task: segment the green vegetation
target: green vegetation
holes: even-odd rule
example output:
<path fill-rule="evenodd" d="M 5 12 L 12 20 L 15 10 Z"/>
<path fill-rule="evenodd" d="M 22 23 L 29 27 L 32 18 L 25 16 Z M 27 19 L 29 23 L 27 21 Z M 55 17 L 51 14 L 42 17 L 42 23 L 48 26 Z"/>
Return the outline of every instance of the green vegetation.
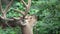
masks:
<path fill-rule="evenodd" d="M 38 18 L 38 20 L 36 26 L 34 28 L 34 34 L 58 34 L 60 30 L 60 0 L 32 0 L 32 3 L 31 8 L 29 12 L 29 14 L 35 14 Z M 16 12 L 13 10 L 14 8 L 18 10 L 23 10 L 24 12 L 24 9 L 23 4 L 19 2 L 16 0 L 14 0 L 14 2 L 10 8 L 9 13 L 8 11 L 7 16 L 8 18 L 13 17 L 18 17 L 22 14 L 20 14 L 17 12 Z M 11 28 L 7 27 L 6 29 L 5 27 L 5 30 L 1 28 L 0 29 L 0 34 L 14 34 L 21 33 L 19 27 Z M 26 0 L 26 2 L 27 2 L 27 1 Z M 5 5 L 4 4 L 4 6 L 5 6 Z M 13 14 L 13 15 L 12 16 L 12 14 Z"/>

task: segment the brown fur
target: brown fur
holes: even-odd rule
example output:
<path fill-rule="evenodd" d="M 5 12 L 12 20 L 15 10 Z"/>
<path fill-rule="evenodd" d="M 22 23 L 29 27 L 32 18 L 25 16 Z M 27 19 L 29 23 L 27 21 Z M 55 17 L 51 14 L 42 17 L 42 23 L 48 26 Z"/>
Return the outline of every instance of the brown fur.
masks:
<path fill-rule="evenodd" d="M 25 18 L 26 24 L 24 27 L 21 27 L 22 31 L 22 34 L 33 34 L 33 28 L 34 22 L 35 24 L 37 20 L 35 16 L 34 15 L 30 16 L 28 14 Z"/>

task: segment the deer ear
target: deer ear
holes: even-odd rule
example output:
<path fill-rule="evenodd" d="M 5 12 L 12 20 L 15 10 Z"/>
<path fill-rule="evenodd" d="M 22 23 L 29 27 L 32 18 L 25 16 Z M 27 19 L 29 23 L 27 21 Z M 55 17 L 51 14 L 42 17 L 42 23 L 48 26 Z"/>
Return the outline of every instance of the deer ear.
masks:
<path fill-rule="evenodd" d="M 30 16 L 34 17 L 36 20 L 37 18 L 37 16 L 33 14 L 33 15 Z"/>

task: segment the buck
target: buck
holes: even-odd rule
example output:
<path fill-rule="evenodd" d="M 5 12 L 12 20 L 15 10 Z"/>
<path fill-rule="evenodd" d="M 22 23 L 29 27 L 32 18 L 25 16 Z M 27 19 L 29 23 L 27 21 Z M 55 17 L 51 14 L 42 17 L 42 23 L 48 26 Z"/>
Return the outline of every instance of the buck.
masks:
<path fill-rule="evenodd" d="M 14 18 L 14 17 L 11 19 L 7 18 L 6 15 L 8 11 L 8 10 L 10 7 L 13 1 L 14 0 L 11 0 L 9 4 L 6 6 L 5 10 L 2 9 L 2 5 L 1 0 L 0 1 L 0 10 L 2 14 L 2 16 L 0 16 L 0 19 L 5 20 L 5 22 L 9 27 L 8 22 L 9 21 L 15 21 L 16 24 L 21 27 L 22 33 L 23 34 L 33 34 L 33 27 L 36 23 L 37 19 L 35 15 L 28 15 L 29 10 L 31 5 L 31 0 L 28 0 L 28 2 L 27 4 L 24 0 L 20 0 L 23 4 L 25 7 L 25 11 L 18 10 L 16 9 L 12 9 L 15 11 L 20 12 L 18 13 L 22 14 L 22 16 L 18 18 Z"/>
<path fill-rule="evenodd" d="M 33 34 L 33 27 L 36 23 L 37 19 L 36 20 L 36 16 L 32 15 L 27 15 L 24 20 L 25 22 L 25 23 L 22 21 L 18 21 L 21 22 L 19 23 L 23 25 L 21 27 L 22 31 L 22 34 Z"/>

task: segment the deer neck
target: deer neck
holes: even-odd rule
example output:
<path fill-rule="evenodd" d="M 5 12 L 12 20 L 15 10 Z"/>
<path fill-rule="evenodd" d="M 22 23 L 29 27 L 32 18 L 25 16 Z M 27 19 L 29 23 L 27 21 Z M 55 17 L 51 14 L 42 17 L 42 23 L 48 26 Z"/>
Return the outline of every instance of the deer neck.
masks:
<path fill-rule="evenodd" d="M 29 24 L 25 25 L 27 26 L 21 27 L 22 30 L 22 34 L 33 34 L 33 29 Z"/>

